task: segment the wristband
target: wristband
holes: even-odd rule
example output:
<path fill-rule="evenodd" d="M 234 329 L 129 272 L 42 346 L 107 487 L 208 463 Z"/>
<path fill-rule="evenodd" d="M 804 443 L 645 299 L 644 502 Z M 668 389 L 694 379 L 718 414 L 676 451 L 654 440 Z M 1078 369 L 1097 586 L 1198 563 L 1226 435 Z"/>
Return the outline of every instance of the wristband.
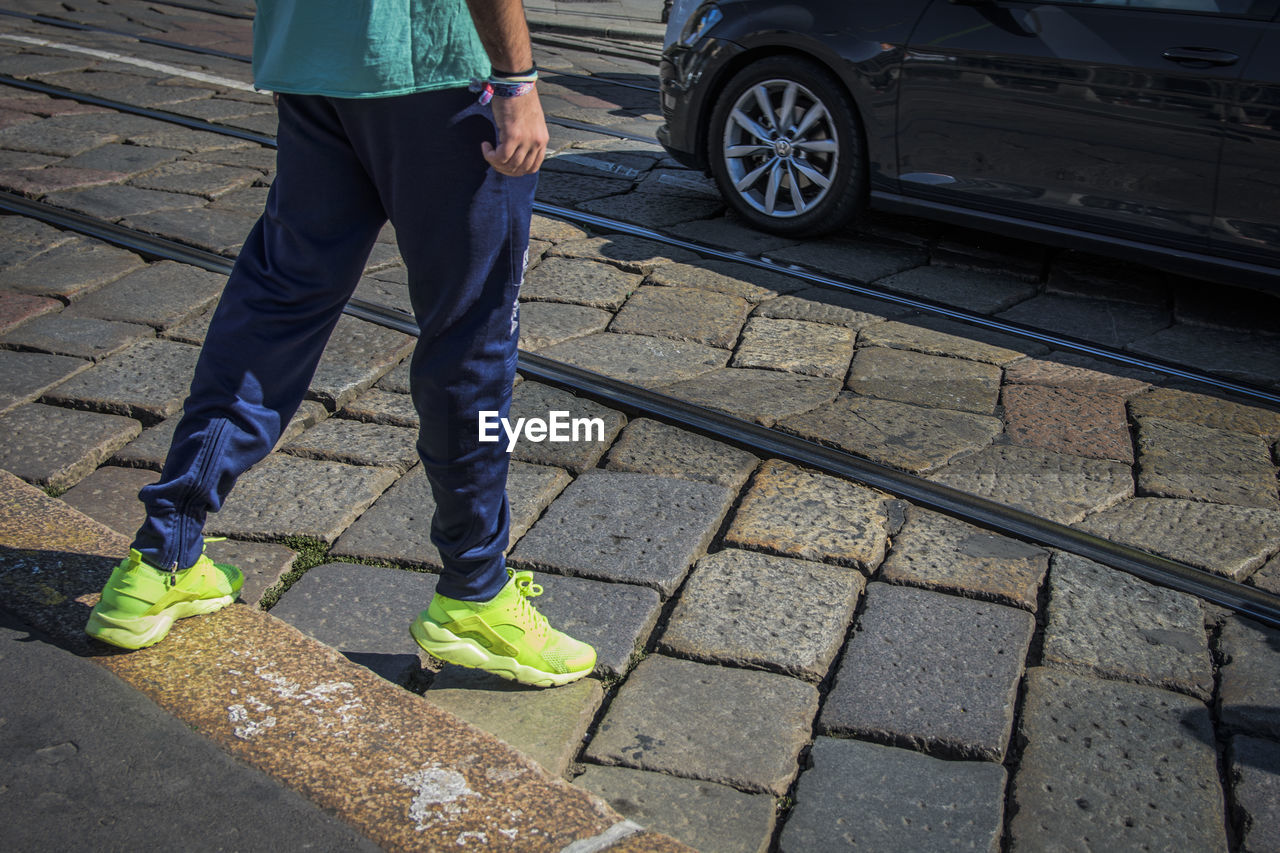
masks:
<path fill-rule="evenodd" d="M 486 81 L 473 80 L 470 86 L 471 91 L 480 93 L 479 104 L 489 104 L 493 97 L 510 98 L 521 96 L 534 89 L 538 76 L 538 70 L 536 66 L 519 74 L 509 74 L 495 70 Z"/>

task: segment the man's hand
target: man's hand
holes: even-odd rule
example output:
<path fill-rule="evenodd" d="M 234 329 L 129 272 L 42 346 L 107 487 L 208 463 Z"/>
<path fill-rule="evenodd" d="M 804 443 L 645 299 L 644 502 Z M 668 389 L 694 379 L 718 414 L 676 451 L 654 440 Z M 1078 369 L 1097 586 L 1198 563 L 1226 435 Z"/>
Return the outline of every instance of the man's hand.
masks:
<path fill-rule="evenodd" d="M 536 90 L 511 98 L 495 97 L 490 101 L 498 134 L 498 145 L 496 149 L 487 141 L 482 143 L 483 157 L 500 174 L 517 177 L 536 172 L 542 164 L 550 137 Z"/>

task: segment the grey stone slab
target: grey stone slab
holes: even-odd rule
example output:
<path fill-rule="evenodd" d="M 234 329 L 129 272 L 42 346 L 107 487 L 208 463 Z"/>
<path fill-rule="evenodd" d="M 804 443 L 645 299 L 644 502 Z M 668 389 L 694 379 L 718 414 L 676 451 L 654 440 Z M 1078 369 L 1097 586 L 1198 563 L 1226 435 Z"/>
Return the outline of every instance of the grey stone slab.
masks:
<path fill-rule="evenodd" d="M 416 447 L 417 430 L 384 424 L 368 423 L 340 418 L 330 418 L 314 426 L 283 446 L 283 452 L 306 458 L 336 461 L 353 465 L 378 466 L 393 468 L 403 473 L 418 462 Z"/>
<path fill-rule="evenodd" d="M 1218 705 L 1221 722 L 1234 729 L 1274 739 L 1280 738 L 1280 663 L 1280 631 L 1238 616 L 1226 620 L 1218 641 L 1221 660 Z"/>
<path fill-rule="evenodd" d="M 233 149 L 214 149 L 190 153 L 186 159 L 198 162 L 206 162 L 255 169 L 265 176 L 274 172 L 276 165 L 276 150 L 264 147 L 253 146 Z"/>
<path fill-rule="evenodd" d="M 1272 510 L 1211 504 L 1177 499 L 1137 498 L 1086 518 L 1076 526 L 1086 531 L 1235 579 L 1240 580 L 1262 565 L 1275 550 L 1275 543 L 1280 537 L 1280 513 Z"/>
<path fill-rule="evenodd" d="M 549 358 L 644 387 L 655 387 L 692 378 L 725 366 L 730 352 L 696 343 L 644 336 L 606 333 L 571 340 L 548 348 L 539 353 Z"/>
<path fill-rule="evenodd" d="M 1240 837 L 1240 850 L 1246 853 L 1280 850 L 1280 744 L 1247 736 L 1237 736 L 1231 739 L 1228 755 L 1232 785 L 1232 799 Z"/>
<path fill-rule="evenodd" d="M 129 216 L 119 224 L 150 234 L 154 234 L 212 252 L 233 255 L 243 243 L 256 221 L 257 216 L 239 212 L 204 207 L 200 208 L 165 210 Z"/>
<path fill-rule="evenodd" d="M 1130 415 L 1134 420 L 1151 417 L 1196 424 L 1211 428 L 1254 435 L 1273 440 L 1280 438 L 1280 412 L 1259 405 L 1235 401 L 1212 394 L 1174 388 L 1156 388 L 1129 400 L 1128 406 Z"/>
<path fill-rule="evenodd" d="M 875 583 L 867 586 L 867 601 L 822 712 L 820 728 L 824 733 L 860 737 L 956 758 L 1002 761 L 1009 743 L 1018 688 L 1036 621 L 1026 611 L 919 589 Z"/>
<path fill-rule="evenodd" d="M 90 362 L 68 356 L 0 350 L 0 412 L 4 412 L 34 400 L 50 389 L 90 367 Z"/>
<path fill-rule="evenodd" d="M 1130 397 L 1143 391 L 1160 378 L 1156 373 L 1127 368 L 1077 353 L 1055 351 L 1041 357 L 1027 357 L 1005 366 L 1005 382 L 1011 384 L 1044 385 L 1068 391 Z"/>
<path fill-rule="evenodd" d="M 659 773 L 620 767 L 591 766 L 572 783 L 601 797 L 622 816 L 654 831 L 668 835 L 703 853 L 767 853 L 773 832 L 776 808 L 774 798 L 764 794 L 746 794 L 727 786 L 675 777 Z"/>
<path fill-rule="evenodd" d="M 551 257 L 546 259 L 527 274 L 521 288 L 521 299 L 569 303 L 615 311 L 623 305 L 629 295 L 639 287 L 643 277 L 636 274 L 625 272 L 612 265 L 585 260 Z"/>
<path fill-rule="evenodd" d="M 1037 610 L 1039 589 L 1048 570 L 1049 553 L 1041 548 L 990 532 L 950 517 L 912 506 L 907 510 L 907 522 L 893 538 L 892 548 L 881 567 L 878 578 L 891 583 L 921 587 L 1014 606 L 1033 612 Z"/>
<path fill-rule="evenodd" d="M 4 346 L 98 361 L 127 348 L 140 339 L 153 337 L 155 332 L 147 326 L 80 316 L 73 310 L 68 310 L 39 317 L 0 337 L 0 346 Z"/>
<path fill-rule="evenodd" d="M 414 314 L 407 285 L 378 278 L 374 276 L 363 276 L 351 297 L 374 303 L 384 307 L 396 309 L 411 318 Z"/>
<path fill-rule="evenodd" d="M 49 121 L 42 121 L 11 126 L 0 131 L 0 148 L 65 157 L 71 157 L 119 139 L 115 133 L 78 130 L 68 127 L 56 125 Z"/>
<path fill-rule="evenodd" d="M 1148 336 L 1168 326 L 1172 320 L 1171 312 L 1163 305 L 1138 305 L 1093 298 L 1083 299 L 1050 294 L 1029 299 L 1000 314 L 1000 318 L 1110 347 L 1121 348 L 1131 341 Z"/>
<path fill-rule="evenodd" d="M 780 428 L 885 464 L 919 474 L 936 471 L 957 458 L 988 447 L 1003 430 L 1003 423 L 996 417 L 946 409 L 927 408 L 891 400 L 871 399 L 845 392 L 829 404 L 809 412 L 779 421 Z"/>
<path fill-rule="evenodd" d="M 247 215 L 259 215 L 264 211 L 270 187 L 252 185 L 233 190 L 219 197 L 212 203 L 207 206 L 211 209 L 231 211 Z M 189 195 L 185 198 L 194 198 Z"/>
<path fill-rule="evenodd" d="M 252 543 L 212 537 L 206 541 L 205 552 L 214 562 L 234 565 L 242 571 L 245 579 L 239 597 L 239 601 L 256 606 L 261 602 L 265 593 L 275 587 L 292 568 L 298 554 L 286 546 L 272 543 Z"/>
<path fill-rule="evenodd" d="M 1169 273 L 1148 267 L 1069 250 L 1053 260 L 1046 283 L 1046 292 L 1078 297 L 1090 297 L 1150 306 L 1167 304 L 1169 296 Z"/>
<path fill-rule="evenodd" d="M 946 761 L 902 749 L 863 742 L 818 737 L 809 756 L 812 767 L 801 775 L 796 792 L 796 803 L 783 828 L 778 849 L 784 853 L 804 853 L 817 850 L 939 851 L 947 850 L 1000 851 L 1006 773 L 1001 766 L 985 762 Z"/>
<path fill-rule="evenodd" d="M 1194 597 L 1156 586 L 1075 555 L 1055 553 L 1050 574 L 1048 613 L 1042 656 L 1044 664 L 1093 676 L 1129 681 L 1175 690 L 1208 702 L 1213 692 L 1213 671 L 1200 603 Z"/>
<path fill-rule="evenodd" d="M 631 473 L 595 470 L 584 473 L 563 491 L 515 548 L 510 557 L 514 564 L 576 576 L 633 583 L 657 589 L 665 597 L 671 595 L 714 536 L 735 495 L 716 485 Z"/>
<path fill-rule="evenodd" d="M 882 279 L 876 283 L 887 290 L 987 314 L 1003 311 L 1036 295 L 1037 286 L 1021 278 L 979 270 L 971 270 L 945 266 L 934 265 L 917 267 Z"/>
<path fill-rule="evenodd" d="M 631 235 L 612 235 L 607 237 L 597 237 L 559 242 L 548 254 L 554 256 L 600 261 L 614 265 L 625 271 L 647 275 L 659 266 L 674 263 L 692 263 L 699 259 L 693 252 Z"/>
<path fill-rule="evenodd" d="M 649 228 L 664 228 L 695 220 L 709 219 L 718 215 L 725 209 L 721 198 L 702 195 L 643 192 L 636 191 L 625 194 L 607 196 L 583 201 L 576 206 L 581 209 L 613 219 L 632 223 Z"/>
<path fill-rule="evenodd" d="M 675 263 L 657 267 L 646 279 L 646 285 L 682 287 L 737 297 L 755 303 L 773 299 L 781 294 L 793 293 L 808 286 L 803 280 L 778 272 L 731 261 L 712 260 L 695 264 Z M 689 223 L 689 229 L 710 223 Z"/>
<path fill-rule="evenodd" d="M 520 348 L 527 351 L 536 352 L 565 341 L 604 331 L 614 316 L 607 311 L 582 305 L 529 301 L 520 304 Z"/>
<path fill-rule="evenodd" d="M 932 263 L 976 270 L 989 270 L 1011 275 L 1019 275 L 1030 281 L 1037 281 L 1042 277 L 1048 254 L 1045 246 L 999 235 L 986 231 L 949 228 L 940 231 L 938 239 L 933 244 L 931 253 Z"/>
<path fill-rule="evenodd" d="M 669 168 L 659 167 L 652 170 L 640 180 L 635 192 L 694 198 L 709 198 L 722 199 L 713 179 L 709 176 L 693 172 L 685 168 Z"/>
<path fill-rule="evenodd" d="M 146 171 L 176 160 L 185 154 L 181 151 L 161 148 L 111 143 L 93 149 L 62 161 L 59 166 L 110 171 L 134 174 Z"/>
<path fill-rule="evenodd" d="M 677 382 L 661 387 L 662 392 L 686 401 L 718 410 L 742 419 L 770 426 L 787 417 L 815 409 L 835 399 L 841 390 L 841 380 L 803 376 L 774 370 L 729 368 L 711 371 L 689 380 Z"/>
<path fill-rule="evenodd" d="M 346 405 L 339 413 L 341 416 L 373 424 L 382 424 L 417 429 L 419 424 L 419 419 L 409 394 L 386 391 L 376 388 L 371 388 Z"/>
<path fill-rule="evenodd" d="M 871 282 L 924 264 L 927 260 L 926 254 L 918 249 L 897 245 L 866 240 L 834 237 L 807 241 L 801 245 L 768 251 L 768 258 L 776 263 L 795 264 L 816 270 L 840 279 L 862 282 Z"/>
<path fill-rule="evenodd" d="M 143 260 L 134 253 L 93 241 L 81 240 L 58 246 L 23 263 L 0 271 L 0 288 L 38 295 L 74 299 L 143 266 Z"/>
<path fill-rule="evenodd" d="M 1150 687 L 1100 680 L 1044 668 L 1029 670 L 1019 737 L 1027 743 L 1012 783 L 1008 850 L 1019 851 L 1061 850 L 1068 839 L 1081 849 L 1227 851 L 1221 791 L 1215 757 L 1213 728 L 1208 709 L 1196 699 Z"/>
<path fill-rule="evenodd" d="M 854 483 L 776 460 L 769 460 L 760 469 L 738 507 L 725 537 L 725 545 L 802 559 L 856 567 L 869 574 L 883 559 L 887 548 L 889 517 L 884 494 Z"/>
<path fill-rule="evenodd" d="M 229 149 L 258 149 L 256 143 L 228 136 L 218 133 L 191 129 L 172 124 L 153 122 L 147 122 L 147 127 L 129 131 L 125 141 L 131 144 L 179 149 L 191 153 L 218 151 Z"/>
<path fill-rule="evenodd" d="M 854 357 L 846 383 L 848 389 L 860 395 L 892 400 L 933 408 L 942 408 L 988 415 L 993 413 L 998 399 L 1002 373 L 996 365 L 881 347 L 864 347 Z"/>
<path fill-rule="evenodd" d="M 762 302 L 755 313 L 756 317 L 797 320 L 834 325 L 859 330 L 870 325 L 909 314 L 911 309 L 888 302 L 828 288 L 806 286 L 803 290 Z"/>
<path fill-rule="evenodd" d="M 117 449 L 138 435 L 141 428 L 137 421 L 120 416 L 92 413 L 38 404 L 29 404 L 0 415 L 0 468 L 38 486 L 63 489 L 73 485 L 91 473 Z"/>
<path fill-rule="evenodd" d="M 179 411 L 188 391 L 199 351 L 193 347 L 166 340 L 140 340 L 127 349 L 108 358 L 46 393 L 44 398 L 49 402 L 113 414 L 123 414 L 153 424 Z"/>
<path fill-rule="evenodd" d="M 580 227 L 568 221 L 554 218 L 535 212 L 530 220 L 531 238 L 556 244 L 587 239 L 588 233 Z"/>
<path fill-rule="evenodd" d="M 962 324 L 958 322 L 929 317 L 916 317 L 908 320 L 883 322 L 864 327 L 859 334 L 859 346 L 882 346 L 966 359 L 1003 366 L 1028 355 L 1042 355 L 1050 350 L 1045 345 L 1004 334 Z"/>
<path fill-rule="evenodd" d="M 1078 457 L 1025 447 L 997 445 L 958 460 L 929 475 L 929 479 L 960 490 L 1028 511 L 1045 518 L 1067 524 L 1078 522 L 1087 515 L 1114 506 L 1132 495 L 1133 485 L 1130 469 L 1121 463 Z"/>
<path fill-rule="evenodd" d="M 754 318 L 747 323 L 730 365 L 737 368 L 760 368 L 780 370 L 827 378 L 843 378 L 848 370 L 854 347 L 854 332 L 847 328 L 795 320 Z"/>
<path fill-rule="evenodd" d="M 1267 562 L 1264 566 L 1248 577 L 1247 584 L 1257 587 L 1273 594 L 1280 595 L 1280 554 Z"/>
<path fill-rule="evenodd" d="M 6 269 L 23 263 L 45 252 L 63 245 L 82 242 L 73 232 L 59 230 L 42 222 L 16 215 L 7 214 L 0 216 L 0 268 Z"/>
<path fill-rule="evenodd" d="M 1236 505 L 1280 509 L 1280 496 L 1277 492 L 1277 473 L 1267 441 L 1257 436 L 1146 416 L 1137 421 L 1137 485 L 1139 494 L 1161 497 L 1183 498 Z"/>
<path fill-rule="evenodd" d="M 309 395 L 323 403 L 332 410 L 340 409 L 365 390 L 412 352 L 416 339 L 408 335 L 345 315 L 339 321 L 322 356 L 310 386 Z"/>
<path fill-rule="evenodd" d="M 633 181 L 651 169 L 659 157 L 655 154 L 621 151 L 586 151 L 578 149 L 571 149 L 556 154 L 556 156 L 547 158 L 543 165 L 543 174 L 558 172 L 594 176 L 610 176 L 617 179 Z"/>
<path fill-rule="evenodd" d="M 409 633 L 408 626 L 417 613 L 426 607 L 435 591 L 436 577 L 424 573 L 346 563 L 328 563 L 308 570 L 285 592 L 271 609 L 271 613 L 312 637 L 336 649 L 354 662 L 395 683 L 404 684 L 419 667 L 418 646 Z"/>
<path fill-rule="evenodd" d="M 564 776 L 581 747 L 582 741 L 602 702 L 604 692 L 599 681 L 587 678 L 553 690 L 532 689 L 480 671 L 448 665 L 435 679 L 424 695 L 426 700 L 500 739 L 531 758 L 553 776 Z"/>
<path fill-rule="evenodd" d="M 734 669 L 655 655 L 642 660 L 614 698 L 585 754 L 588 759 L 602 764 L 626 766 L 730 785 L 740 790 L 783 795 L 796 774 L 798 754 L 809 738 L 812 720 L 818 709 L 818 690 L 802 681 L 771 673 Z"/>
<path fill-rule="evenodd" d="M 590 400 L 576 396 L 569 392 L 536 382 L 523 382 L 513 390 L 509 419 L 513 425 L 521 418 L 551 421 L 553 412 L 569 413 L 560 417 L 570 422 L 581 419 L 601 422 L 580 432 L 577 440 L 573 440 L 572 426 L 565 428 L 571 441 L 554 441 L 550 435 L 543 441 L 519 440 L 511 451 L 513 460 L 564 468 L 576 474 L 594 467 L 627 421 L 621 413 Z M 504 432 L 500 441 L 505 448 L 509 441 Z"/>
<path fill-rule="evenodd" d="M 125 276 L 76 301 L 67 309 L 72 315 L 149 325 L 158 330 L 164 330 L 178 324 L 211 307 L 217 300 L 226 282 L 226 276 L 183 264 L 162 261 Z"/>
<path fill-rule="evenodd" d="M 1235 330 L 1208 329 L 1191 324 L 1179 324 L 1127 345 L 1129 350 L 1180 364 L 1193 365 L 1199 370 L 1241 381 L 1269 386 L 1280 384 L 1280 336 L 1272 334 L 1248 333 Z"/>
<path fill-rule="evenodd" d="M 712 439 L 649 419 L 640 419 L 629 423 L 610 451 L 605 465 L 606 469 L 710 482 L 735 491 L 739 490 L 760 461 L 752 454 Z"/>
<path fill-rule="evenodd" d="M 0 334 L 7 333 L 13 329 L 38 317 L 62 310 L 63 304 L 60 300 L 10 291 L 0 291 Z"/>
<path fill-rule="evenodd" d="M 124 535 L 132 537 L 146 519 L 145 507 L 138 498 L 140 488 L 156 482 L 160 478 L 157 472 L 136 468 L 128 468 L 108 465 L 98 468 L 62 495 L 62 499 L 74 509 Z"/>
<path fill-rule="evenodd" d="M 537 196 L 539 201 L 572 206 L 585 201 L 629 190 L 633 186 L 632 181 L 589 175 L 547 172 L 539 177 Z"/>
<path fill-rule="evenodd" d="M 688 578 L 660 642 L 660 650 L 683 657 L 741 667 L 766 669 L 817 683 L 824 677 L 842 644 L 865 582 L 860 573 L 844 568 L 738 550 L 729 549 L 701 558 Z"/>
<path fill-rule="evenodd" d="M 645 286 L 634 292 L 613 320 L 609 330 L 616 332 L 657 336 L 696 342 L 719 348 L 730 348 L 736 343 L 751 306 L 746 300 L 730 295 L 677 286 Z"/>
<path fill-rule="evenodd" d="M 220 511 L 209 516 L 206 526 L 207 533 L 251 541 L 269 541 L 298 536 L 331 544 L 398 478 L 394 469 L 353 466 L 335 462 L 308 460 L 274 453 L 242 476 Z"/>

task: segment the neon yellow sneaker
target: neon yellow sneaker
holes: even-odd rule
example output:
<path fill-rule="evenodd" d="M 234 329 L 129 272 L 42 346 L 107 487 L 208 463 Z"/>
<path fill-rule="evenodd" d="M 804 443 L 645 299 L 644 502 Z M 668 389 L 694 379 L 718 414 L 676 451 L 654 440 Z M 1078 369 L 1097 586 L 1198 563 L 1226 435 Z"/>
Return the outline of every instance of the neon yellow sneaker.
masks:
<path fill-rule="evenodd" d="M 243 583 L 243 574 L 234 566 L 215 564 L 203 553 L 192 567 L 179 571 L 159 570 L 144 562 L 140 553 L 131 549 L 128 557 L 114 569 L 103 591 L 101 599 L 92 610 L 85 629 L 88 635 L 108 644 L 128 649 L 138 649 L 155 644 L 166 636 L 175 620 L 216 611 L 233 602 Z"/>
<path fill-rule="evenodd" d="M 508 569 L 509 582 L 490 602 L 464 602 L 436 594 L 427 609 L 421 612 L 410 628 L 413 637 L 422 648 L 439 659 L 462 666 L 481 669 L 517 682 L 542 687 L 563 685 L 582 678 L 593 670 L 597 655 L 592 647 L 550 627 L 546 619 L 528 600 L 541 594 L 542 588 L 532 582 L 532 572 L 518 572 Z"/>

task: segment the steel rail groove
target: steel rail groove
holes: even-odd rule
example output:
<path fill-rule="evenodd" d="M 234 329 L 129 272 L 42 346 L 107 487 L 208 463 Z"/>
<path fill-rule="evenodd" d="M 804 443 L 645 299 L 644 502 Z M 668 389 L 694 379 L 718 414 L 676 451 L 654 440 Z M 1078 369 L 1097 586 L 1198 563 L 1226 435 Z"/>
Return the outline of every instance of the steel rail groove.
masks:
<path fill-rule="evenodd" d="M 782 459 L 854 481 L 988 529 L 1094 560 L 1142 579 L 1189 594 L 1275 627 L 1280 627 L 1280 597 L 1164 557 L 1134 548 L 886 466 L 843 451 L 672 397 L 521 350 L 517 367 L 525 375 L 561 386 L 601 402 L 615 405 L 736 445 L 763 456 Z M 177 261 L 229 275 L 234 261 L 226 257 L 92 217 L 63 210 L 7 192 L 1 192 L 0 208 L 119 245 L 148 257 Z M 363 300 L 352 298 L 344 311 L 349 315 L 417 337 L 418 328 L 411 314 Z"/>

